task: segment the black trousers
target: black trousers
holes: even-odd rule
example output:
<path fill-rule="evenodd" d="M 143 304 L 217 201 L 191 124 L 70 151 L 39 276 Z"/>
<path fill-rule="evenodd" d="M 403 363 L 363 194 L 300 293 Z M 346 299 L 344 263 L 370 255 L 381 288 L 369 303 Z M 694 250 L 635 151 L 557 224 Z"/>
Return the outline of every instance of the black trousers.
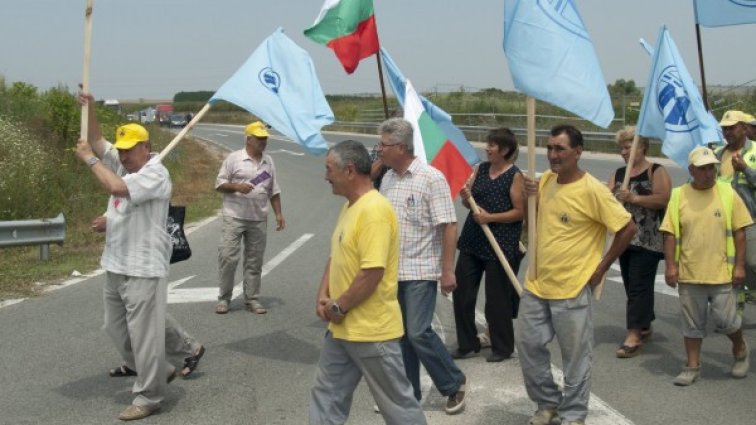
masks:
<path fill-rule="evenodd" d="M 516 318 L 519 305 L 519 297 L 514 289 L 498 259 L 490 260 L 484 260 L 469 254 L 460 252 L 455 269 L 457 287 L 453 293 L 453 299 L 458 347 L 461 351 L 480 350 L 480 342 L 477 336 L 478 332 L 475 323 L 475 309 L 481 278 L 485 272 L 485 305 L 484 312 L 488 324 L 491 340 L 492 352 L 508 356 L 512 354 L 515 348 L 514 341 L 513 318 Z M 515 274 L 519 271 L 520 260 L 513 264 L 510 260 L 510 265 Z"/>
<path fill-rule="evenodd" d="M 627 329 L 648 329 L 655 318 L 654 309 L 654 288 L 656 275 L 660 258 L 659 254 L 643 249 L 627 249 L 619 258 L 622 278 L 627 298 L 626 317 Z"/>

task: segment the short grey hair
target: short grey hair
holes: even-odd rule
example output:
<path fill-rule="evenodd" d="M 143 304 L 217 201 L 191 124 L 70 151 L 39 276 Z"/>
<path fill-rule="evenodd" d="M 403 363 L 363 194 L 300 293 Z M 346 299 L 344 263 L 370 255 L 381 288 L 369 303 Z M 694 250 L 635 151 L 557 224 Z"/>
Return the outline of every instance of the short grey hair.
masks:
<path fill-rule="evenodd" d="M 329 148 L 328 155 L 332 155 L 337 165 L 342 169 L 351 164 L 353 164 L 358 174 L 365 175 L 370 175 L 371 167 L 372 162 L 367 148 L 360 142 L 353 140 L 344 140 Z"/>
<path fill-rule="evenodd" d="M 390 141 L 395 144 L 403 144 L 409 154 L 414 154 L 413 133 L 413 128 L 409 121 L 398 117 L 390 118 L 381 123 L 378 129 L 378 135 L 387 135 Z"/>

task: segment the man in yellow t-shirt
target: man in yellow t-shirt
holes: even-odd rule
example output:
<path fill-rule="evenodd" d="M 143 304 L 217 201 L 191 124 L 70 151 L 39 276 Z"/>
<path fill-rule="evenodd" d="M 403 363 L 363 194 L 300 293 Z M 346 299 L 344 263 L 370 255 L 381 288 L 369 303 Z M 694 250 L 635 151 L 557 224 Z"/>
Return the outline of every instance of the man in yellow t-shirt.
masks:
<path fill-rule="evenodd" d="M 746 377 L 749 366 L 749 351 L 742 333 L 741 318 L 736 312 L 735 298 L 732 286 L 743 282 L 745 278 L 745 257 L 746 243 L 745 228 L 753 224 L 750 214 L 743 201 L 729 185 L 716 182 L 717 171 L 715 165 L 719 163 L 712 151 L 705 147 L 698 147 L 689 154 L 689 172 L 693 178 L 692 182 L 675 189 L 660 229 L 664 233 L 665 279 L 669 286 L 678 288 L 682 314 L 682 330 L 687 357 L 687 362 L 682 371 L 672 382 L 676 385 L 685 386 L 693 384 L 700 376 L 700 350 L 706 331 L 707 310 L 711 307 L 711 315 L 715 318 L 718 331 L 727 335 L 732 342 L 735 360 L 731 373 L 734 378 Z"/>
<path fill-rule="evenodd" d="M 390 202 L 374 189 L 370 176 L 371 163 L 367 149 L 359 142 L 346 140 L 330 148 L 326 160 L 326 180 L 332 185 L 333 193 L 345 197 L 348 201 L 342 208 L 331 238 L 331 254 L 321 280 L 316 303 L 316 315 L 329 323 L 310 399 L 309 424 L 342 424 L 347 421 L 351 405 L 352 395 L 363 375 L 387 424 L 426 424 L 424 413 L 414 396 L 411 384 L 406 376 L 399 340 L 403 334 L 403 323 L 397 296 L 397 282 L 399 247 L 399 239 L 397 219 Z"/>
<path fill-rule="evenodd" d="M 535 269 L 535 279 L 528 279 L 520 301 L 518 344 L 521 366 L 528 395 L 537 405 L 538 410 L 529 423 L 533 425 L 547 425 L 558 416 L 567 424 L 583 424 L 588 413 L 593 337 L 593 325 L 591 315 L 591 288 L 598 284 L 613 262 L 626 248 L 636 231 L 631 215 L 612 195 L 606 186 L 577 165 L 583 149 L 583 137 L 578 129 L 568 124 L 553 127 L 546 147 L 550 168 L 540 179 L 540 184 L 526 177 L 526 194 L 537 196 L 537 231 Z M 550 369 L 550 353 L 546 345 L 556 337 L 560 346 L 564 368 L 565 385 L 563 393 L 554 381 Z M 612 244 L 602 259 L 607 229 L 615 234 Z"/>

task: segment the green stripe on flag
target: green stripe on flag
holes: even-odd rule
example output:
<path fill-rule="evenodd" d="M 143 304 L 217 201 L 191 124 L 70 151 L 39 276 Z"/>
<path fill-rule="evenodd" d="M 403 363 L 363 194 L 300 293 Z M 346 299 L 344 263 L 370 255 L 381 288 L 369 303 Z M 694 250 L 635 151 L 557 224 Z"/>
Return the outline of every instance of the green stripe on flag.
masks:
<path fill-rule="evenodd" d="M 418 120 L 418 124 L 421 134 L 426 155 L 427 162 L 431 162 L 442 148 L 447 139 L 446 135 L 442 132 L 435 122 L 431 119 L 427 112 L 423 111 Z"/>

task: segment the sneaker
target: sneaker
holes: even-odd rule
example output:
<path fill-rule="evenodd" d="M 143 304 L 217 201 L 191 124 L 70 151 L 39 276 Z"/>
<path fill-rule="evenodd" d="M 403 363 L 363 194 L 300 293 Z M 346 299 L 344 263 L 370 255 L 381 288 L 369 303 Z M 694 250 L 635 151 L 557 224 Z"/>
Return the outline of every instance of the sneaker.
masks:
<path fill-rule="evenodd" d="M 445 408 L 445 412 L 449 415 L 453 415 L 459 413 L 463 411 L 465 406 L 467 378 L 464 375 L 462 383 L 459 388 L 457 392 L 449 396 Z"/>
<path fill-rule="evenodd" d="M 693 384 L 700 376 L 700 367 L 690 367 L 685 366 L 682 371 L 678 376 L 673 379 L 673 384 L 679 386 L 688 386 Z"/>
<path fill-rule="evenodd" d="M 535 412 L 533 417 L 529 420 L 528 425 L 551 425 L 553 420 L 558 417 L 558 413 L 556 409 L 540 409 Z"/>
<path fill-rule="evenodd" d="M 380 414 L 380 409 L 378 405 L 374 403 L 373 408 L 374 413 L 379 414 Z"/>
<path fill-rule="evenodd" d="M 750 351 L 748 346 L 745 342 L 745 354 L 743 357 L 739 358 L 736 357 L 731 372 L 731 376 L 735 378 L 746 378 L 750 365 Z"/>
<path fill-rule="evenodd" d="M 153 407 L 137 405 L 132 404 L 124 410 L 119 414 L 119 419 L 123 421 L 139 420 L 147 417 L 151 415 L 158 410 L 157 406 Z"/>
<path fill-rule="evenodd" d="M 493 352 L 488 356 L 486 358 L 486 362 L 494 363 L 499 362 L 510 359 L 512 355 L 506 355 L 501 353 Z"/>

